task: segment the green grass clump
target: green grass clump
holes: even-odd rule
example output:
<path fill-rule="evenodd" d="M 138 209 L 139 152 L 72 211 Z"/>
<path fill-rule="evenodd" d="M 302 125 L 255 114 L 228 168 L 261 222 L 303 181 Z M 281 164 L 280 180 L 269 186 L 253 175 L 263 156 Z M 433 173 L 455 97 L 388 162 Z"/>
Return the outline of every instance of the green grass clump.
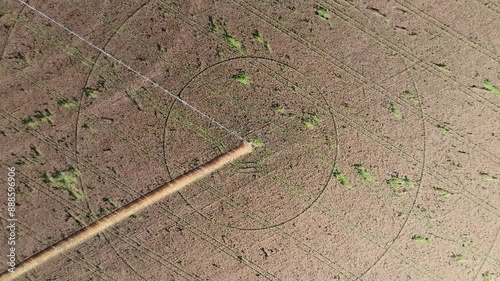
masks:
<path fill-rule="evenodd" d="M 47 109 L 46 109 L 42 111 L 38 110 L 36 112 L 35 118 L 36 118 L 43 122 L 48 122 L 46 123 L 52 124 L 53 122 L 53 116 L 51 112 Z"/>
<path fill-rule="evenodd" d="M 408 187 L 413 187 L 413 183 L 410 179 L 405 176 L 406 177 L 402 178 L 396 175 L 395 175 L 386 181 L 386 182 L 393 191 L 397 192 L 402 191 L 406 191 L 405 186 Z M 403 189 L 400 188 L 403 187 Z"/>
<path fill-rule="evenodd" d="M 373 177 L 367 170 L 367 169 L 360 164 L 356 164 L 352 166 L 357 170 L 357 171 L 360 176 L 365 180 L 369 182 L 371 182 L 373 181 Z"/>
<path fill-rule="evenodd" d="M 303 119 L 303 124 L 309 129 L 313 129 L 314 127 L 314 126 L 311 122 L 304 120 Z"/>
<path fill-rule="evenodd" d="M 448 197 L 452 195 L 453 195 L 453 193 L 449 191 L 439 187 L 434 187 L 434 190 L 440 195 L 444 197 Z"/>
<path fill-rule="evenodd" d="M 240 42 L 234 38 L 234 37 L 227 33 L 227 31 L 224 31 L 223 37 L 230 45 L 236 49 L 241 51 L 242 50 L 242 46 Z"/>
<path fill-rule="evenodd" d="M 83 87 L 83 91 L 86 97 L 91 97 L 91 98 L 96 96 L 96 94 L 97 90 L 89 87 L 85 87 L 84 89 Z"/>
<path fill-rule="evenodd" d="M 264 145 L 261 139 L 257 137 L 253 138 L 252 139 L 251 137 L 250 142 L 254 148 L 258 148 Z"/>
<path fill-rule="evenodd" d="M 429 245 L 431 244 L 431 240 L 429 238 L 416 235 L 413 235 L 411 239 L 415 241 L 416 241 Z"/>
<path fill-rule="evenodd" d="M 252 34 L 254 39 L 258 41 L 260 43 L 268 50 L 270 50 L 270 48 L 269 44 L 262 36 L 258 30 L 254 30 L 256 31 Z"/>
<path fill-rule="evenodd" d="M 483 84 L 484 89 L 494 94 L 495 95 L 500 97 L 500 89 L 496 86 L 490 81 L 489 80 L 485 80 L 484 79 Z"/>
<path fill-rule="evenodd" d="M 315 14 L 321 18 L 321 19 L 326 20 L 330 20 L 331 18 L 331 16 L 328 10 L 329 9 L 323 8 L 325 7 L 318 6 L 316 9 L 316 10 Z"/>
<path fill-rule="evenodd" d="M 16 59 L 18 59 L 22 61 L 26 64 L 30 65 L 31 61 L 30 60 L 25 54 L 18 52 L 14 55 L 15 60 Z"/>
<path fill-rule="evenodd" d="M 398 107 L 393 103 L 391 103 L 389 107 L 389 111 L 396 117 L 400 117 L 400 111 Z"/>
<path fill-rule="evenodd" d="M 349 104 L 345 102 L 343 103 L 342 104 L 342 105 L 350 114 L 354 116 L 358 116 L 359 114 L 358 110 L 356 108 Z"/>
<path fill-rule="evenodd" d="M 236 81 L 244 85 L 248 85 L 249 83 L 249 81 L 247 73 L 245 71 L 241 71 L 237 74 L 233 75 L 232 79 L 233 78 Z"/>
<path fill-rule="evenodd" d="M 341 173 L 342 172 L 340 172 L 336 170 L 336 171 L 333 172 L 333 176 L 338 179 L 341 184 L 342 185 L 346 187 L 346 188 L 350 188 L 350 186 L 346 179 L 345 178 Z"/>
<path fill-rule="evenodd" d="M 489 281 L 493 280 L 493 275 L 497 275 L 494 273 L 492 273 L 488 271 L 484 272 L 483 271 L 482 275 L 481 275 L 484 281 Z"/>
<path fill-rule="evenodd" d="M 316 123 L 320 123 L 321 121 L 319 117 L 315 114 L 310 114 L 310 116 L 313 122 Z"/>
<path fill-rule="evenodd" d="M 40 152 L 39 148 L 34 145 L 30 145 L 30 149 L 32 153 L 32 154 L 35 158 L 43 155 L 41 151 Z"/>
<path fill-rule="evenodd" d="M 461 254 L 455 254 L 451 255 L 451 257 L 455 262 L 459 262 L 464 260 L 466 258 Z"/>
<path fill-rule="evenodd" d="M 43 177 L 45 182 L 49 184 L 58 189 L 65 190 L 76 200 L 84 200 L 84 195 L 82 191 L 78 190 L 77 185 L 78 177 L 80 173 L 76 168 L 71 167 L 64 171 L 57 170 L 53 173 L 44 173 Z"/>
<path fill-rule="evenodd" d="M 419 103 L 419 99 L 417 95 L 414 94 L 409 91 L 404 91 L 403 94 L 404 96 L 413 102 L 417 104 Z"/>
<path fill-rule="evenodd" d="M 277 104 L 273 104 L 271 107 L 277 112 L 282 115 L 287 115 L 287 112 L 285 107 L 281 105 Z"/>
<path fill-rule="evenodd" d="M 447 135 L 448 135 L 451 130 L 452 129 L 448 128 L 445 124 L 439 124 L 435 126 L 437 127 L 437 129 L 442 133 L 440 134 Z"/>
<path fill-rule="evenodd" d="M 25 125 L 29 127 L 35 127 L 37 124 L 37 122 L 30 117 L 28 118 L 24 119 L 23 118 L 22 123 Z"/>
<path fill-rule="evenodd" d="M 321 121 L 321 120 L 317 114 L 313 113 L 307 113 L 309 114 L 304 114 L 301 119 L 302 123 L 309 129 L 314 129 L 316 125 L 318 125 Z"/>
<path fill-rule="evenodd" d="M 209 16 L 209 22 L 210 28 L 212 32 L 216 32 L 218 29 L 218 27 L 215 22 L 212 16 Z"/>
<path fill-rule="evenodd" d="M 76 102 L 72 100 L 65 98 L 58 100 L 58 104 L 63 107 L 69 109 L 70 109 L 76 106 Z"/>
<path fill-rule="evenodd" d="M 488 181 L 492 181 L 498 178 L 496 177 L 484 172 L 480 172 L 481 177 L 482 176 L 484 180 Z"/>
<path fill-rule="evenodd" d="M 449 67 L 446 65 L 442 63 L 434 63 L 434 65 L 435 65 L 441 69 L 442 70 L 446 72 L 450 71 Z"/>

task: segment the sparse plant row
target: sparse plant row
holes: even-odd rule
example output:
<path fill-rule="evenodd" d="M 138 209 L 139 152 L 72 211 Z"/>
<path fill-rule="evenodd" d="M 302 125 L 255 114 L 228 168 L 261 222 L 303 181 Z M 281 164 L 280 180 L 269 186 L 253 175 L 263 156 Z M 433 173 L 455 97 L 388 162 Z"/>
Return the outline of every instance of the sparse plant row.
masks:
<path fill-rule="evenodd" d="M 38 165 L 42 165 L 45 163 L 41 161 L 46 160 L 40 148 L 33 144 L 31 144 L 30 147 L 29 151 L 20 155 L 16 153 L 11 153 L 12 156 L 17 157 L 19 157 L 15 160 L 14 164 L 20 166 Z"/>
<path fill-rule="evenodd" d="M 403 91 L 402 95 L 409 99 L 412 102 L 417 104 L 420 102 L 417 96 L 408 91 Z M 389 109 L 392 114 L 396 117 L 400 117 L 401 115 L 399 108 L 395 104 L 391 103 Z M 438 124 L 437 129 L 444 134 L 446 134 L 452 129 L 450 129 L 444 125 Z M 279 105 L 276 105 L 276 111 L 282 114 L 286 114 L 285 108 Z M 389 181 L 391 184 L 391 189 L 395 189 L 399 181 L 393 179 Z M 313 127 L 312 123 L 304 119 L 304 125 L 309 128 Z M 242 84 L 247 84 L 248 78 L 245 72 L 244 75 L 245 82 Z M 238 80 L 235 78 L 242 78 L 240 77 L 234 76 L 235 80 Z M 446 66 L 441 64 L 440 66 L 446 68 Z M 490 177 L 484 177 L 487 179 L 491 179 Z"/>
<path fill-rule="evenodd" d="M 157 45 L 153 45 L 148 42 L 144 41 L 141 37 L 135 35 L 135 33 L 128 32 L 128 33 L 124 32 L 119 24 L 114 24 L 114 22 L 109 22 L 105 18 L 98 16 L 103 13 L 99 13 L 91 12 L 92 16 L 96 19 L 102 24 L 109 27 L 116 32 L 116 34 L 122 35 L 126 38 L 128 42 L 132 42 L 138 46 L 141 46 L 143 50 L 147 50 L 149 54 L 149 52 L 155 52 L 160 54 L 166 51 L 157 42 Z M 21 15 L 14 13 L 14 16 L 10 15 L 12 19 L 17 21 L 23 19 L 23 24 L 28 23 L 33 23 L 25 17 Z M 69 51 L 70 50 L 76 51 L 76 53 L 80 53 L 79 50 L 70 46 L 67 46 Z M 93 63 L 92 58 L 85 62 L 91 64 Z M 91 10 L 90 9 L 84 9 L 80 11 L 86 12 Z M 80 2 L 76 1 L 74 3 L 77 7 Z M 154 4 L 158 7 L 159 10 L 162 6 Z M 75 53 L 74 51 L 70 53 Z M 24 55 L 19 53 L 17 54 Z"/>
<path fill-rule="evenodd" d="M 83 127 L 88 128 L 90 128 L 88 124 L 84 124 Z M 84 91 L 88 91 L 88 89 L 84 89 Z M 87 93 L 86 92 L 86 94 L 87 94 Z"/>
<path fill-rule="evenodd" d="M 389 187 L 395 192 L 403 192 L 407 191 L 407 188 L 413 186 L 413 182 L 405 177 L 401 178 L 396 175 L 386 181 Z M 309 118 L 302 117 L 302 121 L 306 127 L 311 129 L 314 128 L 313 122 L 319 124 L 320 121 L 316 114 L 310 114 Z M 278 104 L 274 104 L 273 107 L 275 111 L 282 115 L 290 116 L 290 113 L 288 113 L 286 108 Z M 416 103 L 420 103 L 418 97 L 408 91 L 405 91 L 401 94 Z M 350 186 L 340 172 L 336 172 L 335 176 L 344 186 L 349 187 Z M 400 115 L 399 111 L 393 103 L 391 106 L 390 111 L 395 115 L 399 117 Z M 481 173 L 481 174 L 485 180 L 493 180 L 497 178 L 489 175 L 485 173 Z M 438 125 L 438 129 L 445 134 L 450 130 L 447 127 Z M 448 192 L 448 195 L 451 195 L 452 193 L 441 188 L 437 187 L 436 189 L 442 192 Z M 248 81 L 248 77 L 244 71 L 245 77 L 245 82 Z M 233 76 L 237 82 L 241 82 L 236 79 L 242 77 Z"/>
<path fill-rule="evenodd" d="M 342 16 L 336 13 L 336 15 L 343 19 L 344 21 L 349 23 L 366 34 L 372 37 L 384 45 L 402 54 L 407 57 L 412 58 L 417 58 L 417 56 L 394 43 L 387 39 L 382 35 L 376 32 L 372 33 L 363 29 L 364 25 L 358 21 L 354 20 L 356 19 L 340 11 L 339 13 L 344 15 Z M 441 62 L 428 62 L 427 64 L 431 68 L 426 69 L 433 74 L 432 66 L 438 67 L 442 72 L 450 72 L 450 68 L 445 64 Z M 368 9 L 372 11 L 377 14 L 381 15 L 386 21 L 387 19 L 386 15 L 382 13 L 377 9 L 369 6 Z M 492 83 L 487 79 L 485 79 L 481 82 L 486 86 L 481 88 L 484 90 L 488 90 L 489 86 L 487 84 Z M 316 13 L 318 16 L 318 9 L 323 10 L 329 13 L 328 9 L 322 6 L 316 6 Z M 470 97 L 474 96 L 474 92 L 470 92 L 473 94 L 467 93 L 465 89 L 461 91 Z M 466 86 L 462 84 L 455 79 L 453 79 L 457 84 L 465 88 Z M 410 35 L 418 35 L 415 33 L 410 31 Z M 447 74 L 445 80 L 450 77 Z M 500 95 L 500 92 L 497 92 L 496 96 Z M 472 86 L 472 88 L 479 88 L 476 86 Z M 495 110 L 496 112 L 496 108 L 489 107 Z M 355 22 L 357 24 L 353 24 L 351 21 Z M 407 30 L 406 28 L 402 28 L 403 30 Z M 349 4 L 353 7 L 355 5 Z M 403 44 L 404 47 L 408 47 L 406 46 Z M 468 86 L 467 90 L 469 90 Z"/>
<path fill-rule="evenodd" d="M 405 176 L 400 176 L 395 172 L 391 177 L 385 180 L 385 184 L 386 184 L 391 193 L 387 193 L 383 198 L 390 198 L 390 195 L 396 193 L 404 193 L 410 190 L 414 185 L 412 180 Z M 372 183 L 375 181 L 375 177 L 371 173 L 370 171 L 361 164 L 353 164 L 352 167 L 355 172 L 367 183 Z M 345 177 L 344 174 L 338 170 L 335 170 L 333 175 L 341 184 L 347 188 L 351 188 L 351 186 Z M 438 196 L 447 197 L 454 195 L 454 193 L 445 189 L 440 187 L 434 186 L 432 188 Z M 327 163 L 327 159 L 324 157 L 328 157 L 323 154 L 315 154 L 316 158 L 321 159 L 322 163 Z M 493 177 L 493 181 L 497 178 Z"/>
<path fill-rule="evenodd" d="M 72 56 L 83 61 L 81 62 L 90 67 L 94 64 L 91 58 L 86 57 L 77 49 L 70 46 L 62 41 L 57 45 L 55 40 L 47 40 L 46 42 L 50 45 L 60 48 L 63 51 L 70 56 Z M 58 101 L 61 106 L 68 108 L 75 107 L 76 100 L 63 97 Z M 96 97 L 96 93 L 99 93 L 99 90 L 103 88 L 102 85 L 98 85 L 98 88 L 94 88 L 88 87 L 84 89 L 85 95 L 88 97 Z M 25 25 L 28 29 L 36 34 L 42 38 L 49 39 L 50 35 L 46 33 L 43 29 L 39 29 L 39 33 L 33 29 L 32 29 Z M 99 62 L 95 62 L 98 67 L 104 68 L 106 65 L 100 65 Z M 120 82 L 124 82 L 122 79 Z"/>
<path fill-rule="evenodd" d="M 483 80 L 483 89 L 493 94 L 498 97 L 500 97 L 500 89 L 490 81 L 488 79 L 484 79 L 486 80 Z"/>
<path fill-rule="evenodd" d="M 89 58 L 84 56 L 80 50 L 67 44 L 63 43 L 58 44 L 55 42 L 65 42 L 61 39 L 55 38 L 50 38 L 54 36 L 48 33 L 42 28 L 36 25 L 31 21 L 27 18 L 21 15 L 18 15 L 14 17 L 10 14 L 6 14 L 9 18 L 15 21 L 16 23 L 21 24 L 29 31 L 35 34 L 41 38 L 47 39 L 46 41 L 51 45 L 59 48 L 68 55 L 78 57 L 84 65 L 91 66 L 94 62 Z M 17 52 L 12 58 L 19 59 L 28 64 L 32 62 L 25 54 Z"/>
<path fill-rule="evenodd" d="M 73 100 L 65 98 L 63 98 L 58 101 L 58 104 L 66 108 L 73 108 L 76 104 L 77 103 Z M 84 90 L 86 96 L 89 97 L 94 97 L 96 96 L 95 93 L 100 91 L 98 90 L 100 89 L 86 88 Z"/>
<path fill-rule="evenodd" d="M 44 122 L 53 123 L 53 115 L 48 109 L 44 109 L 46 110 L 36 112 L 35 118 Z M 63 107 L 69 109 L 75 108 L 76 104 L 75 100 L 63 97 L 58 100 L 58 104 Z M 84 88 L 83 91 L 87 97 L 96 97 L 96 93 L 100 92 L 102 88 L 103 84 L 99 85 L 98 84 L 98 88 Z M 23 120 L 23 123 L 31 127 L 37 126 L 37 121 L 30 117 Z M 69 53 L 69 55 L 73 55 L 73 53 Z"/>
<path fill-rule="evenodd" d="M 334 221 L 342 223 L 346 227 L 359 234 L 371 243 L 383 249 L 386 247 L 385 243 L 379 238 L 370 233 L 370 231 L 362 227 L 362 226 L 351 221 L 322 199 L 318 199 L 320 200 L 314 205 L 311 207 L 319 209 L 322 214 L 330 218 Z M 278 178 L 276 182 L 286 191 L 290 194 L 302 200 L 307 203 L 314 201 L 315 196 L 299 186 L 292 185 L 282 178 Z M 408 264 L 415 262 L 401 252 L 395 249 L 391 249 L 388 253 L 399 259 L 403 258 L 404 262 Z M 413 240 L 413 236 L 408 238 Z"/>
<path fill-rule="evenodd" d="M 444 190 L 445 194 L 444 196 L 448 196 L 450 195 L 446 190 L 445 192 Z M 443 192 L 443 190 L 443 189 L 436 188 L 436 190 L 441 191 L 439 192 Z M 427 238 L 422 238 L 424 242 L 428 240 L 424 240 Z M 405 181 L 404 179 L 401 181 L 406 182 L 408 182 L 408 180 Z M 414 240 L 420 241 L 421 241 L 421 240 L 417 238 L 417 239 Z M 401 182 L 397 180 L 395 180 L 398 182 Z"/>
<path fill-rule="evenodd" d="M 73 196 L 72 197 L 79 200 L 82 199 L 78 194 L 78 191 L 74 190 L 76 191 L 72 191 L 69 193 Z M 137 144 L 135 143 L 138 141 L 131 141 L 133 142 L 127 141 L 134 147 L 136 147 Z M 138 149 L 146 153 L 147 155 L 152 156 L 152 154 L 147 151 L 146 151 L 142 149 Z M 90 127 L 87 122 L 86 124 L 82 125 L 85 127 L 90 128 Z M 100 121 L 101 119 L 94 115 L 95 120 L 99 120 Z M 51 91 L 52 90 L 48 90 L 52 93 L 57 93 L 57 90 Z M 162 157 L 158 157 L 158 161 L 162 161 Z M 129 137 L 125 135 L 127 134 L 123 134 L 125 139 L 126 139 Z M 107 127 L 108 126 L 114 127 L 111 125 L 106 123 Z M 171 116 L 173 117 L 171 118 L 175 118 L 175 114 Z M 220 146 L 216 143 L 213 143 L 217 146 Z M 160 112 L 164 114 L 166 114 L 161 111 Z M 115 128 L 114 128 L 115 130 L 117 129 Z M 68 190 L 70 190 L 69 187 Z"/>
<path fill-rule="evenodd" d="M 281 177 L 277 183 L 280 184 L 289 193 L 301 199 L 305 202 L 311 202 L 314 198 L 314 196 L 304 189 L 299 186 L 293 186 Z M 366 236 L 371 236 L 369 231 L 351 222 L 347 218 L 343 217 L 341 219 L 348 221 L 345 225 L 355 231 L 360 231 L 365 238 L 371 242 L 383 248 L 382 244 L 377 244 L 377 242 L 373 241 L 378 239 L 377 237 L 373 236 L 369 238 Z M 320 208 L 323 214 L 332 218 L 336 221 L 338 221 L 338 216 L 343 216 L 336 211 L 337 210 L 331 208 L 327 203 L 322 200 L 320 200 L 315 208 Z M 415 234 L 407 238 L 425 245 L 432 245 L 432 240 L 428 237 L 416 234 Z M 462 254 L 451 254 L 449 257 L 450 261 L 461 262 L 467 258 Z M 436 188 L 434 189 L 442 196 L 446 197 L 451 195 L 453 195 L 444 189 Z M 487 257 L 483 251 L 475 246 L 470 245 L 466 247 L 467 251 L 473 253 L 470 255 L 476 255 L 469 247 L 473 248 L 478 251 L 483 255 Z M 463 241 L 453 240 L 455 242 L 463 246 Z M 395 252 L 403 256 L 405 255 L 396 251 L 398 250 L 391 249 L 392 252 Z M 495 264 L 493 265 L 497 266 L 499 265 Z"/>
<path fill-rule="evenodd" d="M 114 22 L 110 22 L 104 17 L 100 17 L 101 13 L 97 13 L 92 10 L 92 12 L 86 14 L 91 14 L 93 18 L 97 20 L 102 24 L 107 26 L 116 31 L 116 34 L 122 34 L 127 37 L 128 42 L 132 40 L 135 44 L 149 51 L 155 51 L 161 54 L 165 50 L 158 42 L 156 46 L 152 46 L 149 42 L 144 41 L 141 37 L 137 36 L 133 33 L 126 33 L 121 29 L 119 24 L 114 24 Z M 227 42 L 230 45 L 238 50 L 242 51 L 246 50 L 244 46 L 230 34 L 228 33 L 224 23 L 220 21 L 216 20 L 211 16 L 209 16 L 209 27 L 212 32 L 219 32 L 222 27 L 223 33 L 223 37 Z M 262 36 L 258 30 L 256 30 L 252 33 L 252 37 L 258 42 L 263 45 L 266 49 L 270 51 L 270 46 L 268 42 Z M 159 13 L 168 14 L 169 12 L 168 3 L 163 3 L 167 5 L 165 7 L 159 3 L 151 3 L 158 9 Z M 85 12 L 91 11 L 91 10 L 86 8 L 82 10 Z M 79 2 L 75 4 L 78 6 Z M 173 15 L 176 13 L 172 13 Z"/>
<path fill-rule="evenodd" d="M 39 122 L 43 123 L 47 123 L 51 125 L 54 123 L 54 115 L 47 109 L 43 109 L 45 110 L 37 110 L 35 111 L 35 115 L 32 116 L 34 117 L 29 117 L 25 119 L 21 120 L 23 124 L 29 127 L 35 127 L 39 125 Z"/>
<path fill-rule="evenodd" d="M 117 187 L 121 188 L 124 189 L 122 188 L 127 188 L 127 184 L 120 182 L 117 185 Z M 137 193 L 137 191 L 134 191 L 135 190 L 131 187 L 128 187 L 128 191 L 133 191 L 132 193 Z M 98 173 L 96 174 L 102 175 L 102 173 Z M 57 145 L 55 142 L 53 145 Z M 113 179 L 112 181 L 114 182 L 115 180 Z M 167 210 L 163 208 L 161 208 L 164 210 Z M 71 154 L 70 152 L 71 156 L 74 156 Z M 65 148 L 62 149 L 65 150 Z M 251 262 L 250 260 L 249 262 Z M 95 174 L 95 171 L 94 172 Z"/>
<path fill-rule="evenodd" d="M 328 60 L 328 62 L 337 67 L 351 74 L 356 78 L 365 84 L 373 86 L 372 88 L 376 90 L 381 94 L 387 92 L 387 90 L 381 86 L 375 83 L 362 75 L 360 75 L 351 72 L 349 68 L 337 63 Z M 284 27 L 278 25 L 274 26 L 282 32 L 291 37 L 299 43 L 305 46 L 309 49 L 315 53 L 319 55 L 327 53 L 325 50 L 318 47 L 317 46 L 311 47 L 308 46 L 308 43 L 315 44 L 312 42 L 307 40 L 304 42 L 296 37 L 294 34 L 292 34 Z M 463 139 L 471 143 L 476 144 L 464 136 L 456 132 L 453 132 L 458 139 Z M 427 120 L 425 121 L 435 126 L 438 121 L 434 118 L 429 116 L 423 115 L 432 121 Z M 261 14 L 257 13 L 256 16 L 262 19 L 268 23 L 270 23 L 269 21 L 263 18 Z M 251 6 L 263 14 L 266 14 L 247 2 L 244 3 Z M 484 148 L 481 154 L 489 158 L 493 154 L 484 154 Z M 419 110 L 413 107 L 412 106 L 413 110 Z M 320 50 L 315 50 L 315 48 Z"/>
<path fill-rule="evenodd" d="M 35 181 L 27 175 L 22 176 L 26 178 L 23 180 L 28 185 L 33 186 L 37 185 L 41 188 L 35 188 L 64 206 L 68 209 L 67 213 L 66 220 L 71 219 L 75 221 L 75 223 L 82 227 L 86 226 L 94 221 L 98 218 L 88 212 L 86 216 L 80 215 L 78 213 L 85 213 L 85 210 L 77 204 L 68 202 L 66 200 L 58 201 L 59 194 L 51 192 L 47 195 L 46 186 L 42 186 L 42 184 Z M 136 239 L 130 236 L 130 233 L 127 234 L 115 227 L 111 233 L 122 240 L 131 245 L 136 249 L 150 257 L 160 262 L 164 265 L 168 265 L 163 262 L 176 267 L 175 263 L 165 259 L 151 249 L 143 245 Z M 107 209 L 99 208 L 99 214 L 104 215 L 108 214 L 118 207 L 120 206 L 110 198 L 104 197 L 103 201 L 113 207 L 112 209 L 106 208 Z M 20 224 L 24 229 L 32 233 L 28 235 L 34 238 L 38 242 L 42 242 L 35 236 L 36 232 L 29 228 L 29 226 Z M 99 265 L 91 264 L 83 258 L 75 261 L 81 261 L 90 265 L 92 269 L 98 268 L 102 269 Z M 83 216 L 87 219 L 88 223 L 84 221 Z M 64 254 L 65 256 L 70 257 L 71 255 Z M 133 218 L 137 216 L 133 215 L 130 217 Z M 102 172 L 97 174 L 102 175 Z M 194 274 L 189 276 L 194 277 Z M 74 212 L 76 208 L 77 213 Z"/>
<path fill-rule="evenodd" d="M 233 48 L 241 52 L 245 52 L 246 48 L 243 44 L 227 31 L 227 28 L 225 24 L 222 20 L 216 20 L 211 16 L 207 19 L 209 20 L 209 24 L 211 32 L 214 33 L 222 32 L 222 36 L 227 43 Z M 270 45 L 267 40 L 265 40 L 259 30 L 254 30 L 252 34 L 251 34 L 254 39 L 263 46 L 266 50 L 271 51 Z"/>

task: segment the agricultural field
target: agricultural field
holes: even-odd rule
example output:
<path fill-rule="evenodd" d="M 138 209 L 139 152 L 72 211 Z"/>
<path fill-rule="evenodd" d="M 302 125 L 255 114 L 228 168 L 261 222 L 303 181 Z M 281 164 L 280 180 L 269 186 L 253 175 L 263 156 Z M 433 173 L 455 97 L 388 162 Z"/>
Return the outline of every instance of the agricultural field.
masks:
<path fill-rule="evenodd" d="M 200 1 L 139 0 L 124 1 L 81 1 L 1 0 L 0 5 L 0 175 L 1 272 L 9 272 L 10 236 L 15 235 L 15 265 L 176 178 L 238 146 L 243 140 L 252 143 L 253 151 L 219 170 L 26 273 L 15 280 L 467 280 L 490 281 L 500 279 L 500 2 L 484 0 L 384 0 L 260 1 L 238 0 Z M 11 167 L 15 168 L 15 216 L 10 213 L 8 191 Z M 9 227 L 15 217 L 15 232 Z"/>

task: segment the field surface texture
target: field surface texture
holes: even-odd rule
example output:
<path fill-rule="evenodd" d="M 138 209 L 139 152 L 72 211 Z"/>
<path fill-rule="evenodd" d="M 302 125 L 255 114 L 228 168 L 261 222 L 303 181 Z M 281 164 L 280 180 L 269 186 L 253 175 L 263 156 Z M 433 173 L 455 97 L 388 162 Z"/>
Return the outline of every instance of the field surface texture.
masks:
<path fill-rule="evenodd" d="M 153 0 L 83 1 L 0 0 L 0 223 L 0 271 L 8 270 L 9 239 L 7 200 L 7 167 L 16 168 L 16 258 L 17 264 L 176 177 L 240 145 L 243 139 L 253 144 L 254 151 L 232 163 L 25 274 L 17 280 L 437 280 L 500 281 L 500 2 L 485 0 L 392 0 L 252 1 L 248 0 L 186 1 Z"/>

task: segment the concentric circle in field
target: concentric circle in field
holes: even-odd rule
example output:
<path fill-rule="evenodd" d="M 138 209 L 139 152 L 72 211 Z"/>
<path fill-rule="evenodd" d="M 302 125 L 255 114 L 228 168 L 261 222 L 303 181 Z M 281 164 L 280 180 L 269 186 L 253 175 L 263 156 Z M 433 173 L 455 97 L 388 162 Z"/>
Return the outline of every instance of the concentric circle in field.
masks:
<path fill-rule="evenodd" d="M 201 189 L 192 189 L 185 194 L 184 199 L 194 210 L 204 217 L 216 223 L 239 229 L 263 229 L 283 224 L 294 219 L 307 210 L 320 196 L 329 184 L 335 164 L 337 141 L 334 118 L 317 90 L 303 83 L 301 74 L 290 66 L 270 59 L 250 57 L 243 57 L 224 61 L 206 68 L 192 79 L 180 92 L 180 97 L 227 126 L 246 139 L 251 140 L 257 147 L 254 153 L 200 183 Z M 190 148 L 171 145 L 167 141 L 166 154 L 181 153 Z M 166 130 L 165 139 L 170 140 L 179 140 L 179 130 Z M 171 109 L 172 113 L 181 109 L 182 105 L 176 103 Z"/>

